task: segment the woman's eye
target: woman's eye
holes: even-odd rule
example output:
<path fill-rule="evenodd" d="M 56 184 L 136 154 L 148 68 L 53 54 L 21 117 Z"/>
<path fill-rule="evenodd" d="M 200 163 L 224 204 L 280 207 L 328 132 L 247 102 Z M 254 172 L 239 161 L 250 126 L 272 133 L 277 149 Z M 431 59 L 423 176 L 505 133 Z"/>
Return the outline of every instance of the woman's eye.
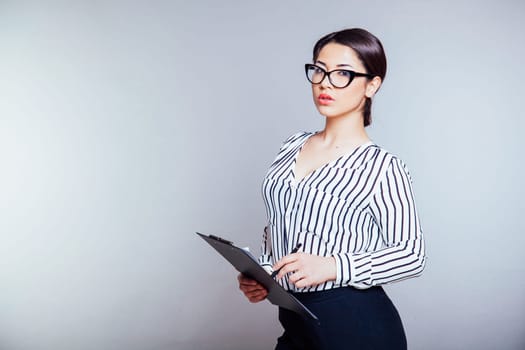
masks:
<path fill-rule="evenodd" d="M 343 70 L 339 70 L 338 73 L 339 76 L 346 77 L 350 77 L 351 75 L 350 71 Z"/>
<path fill-rule="evenodd" d="M 316 67 L 314 67 L 314 73 L 317 74 L 322 74 L 323 72 L 324 71 L 320 68 Z"/>

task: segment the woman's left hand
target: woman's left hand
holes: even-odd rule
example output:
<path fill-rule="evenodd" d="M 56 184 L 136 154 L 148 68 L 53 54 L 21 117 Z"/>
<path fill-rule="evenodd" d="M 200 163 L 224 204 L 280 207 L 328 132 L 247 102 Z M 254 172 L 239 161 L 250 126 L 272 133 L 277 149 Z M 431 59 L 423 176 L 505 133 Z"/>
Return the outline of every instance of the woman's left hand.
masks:
<path fill-rule="evenodd" d="M 283 278 L 287 273 L 291 273 L 288 280 L 293 283 L 296 287 L 301 288 L 313 286 L 323 283 L 327 281 L 336 279 L 336 265 L 334 257 L 323 257 L 300 252 L 285 256 L 273 266 L 274 272 L 282 267 L 277 276 L 277 280 Z"/>

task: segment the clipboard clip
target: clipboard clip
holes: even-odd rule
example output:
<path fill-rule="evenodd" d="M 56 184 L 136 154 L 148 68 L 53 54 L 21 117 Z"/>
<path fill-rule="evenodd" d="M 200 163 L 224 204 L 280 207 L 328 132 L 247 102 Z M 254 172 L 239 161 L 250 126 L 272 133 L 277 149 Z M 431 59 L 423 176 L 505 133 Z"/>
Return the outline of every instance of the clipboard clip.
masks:
<path fill-rule="evenodd" d="M 233 242 L 227 240 L 217 236 L 213 235 L 209 235 L 209 237 L 213 239 L 226 244 L 233 245 Z"/>

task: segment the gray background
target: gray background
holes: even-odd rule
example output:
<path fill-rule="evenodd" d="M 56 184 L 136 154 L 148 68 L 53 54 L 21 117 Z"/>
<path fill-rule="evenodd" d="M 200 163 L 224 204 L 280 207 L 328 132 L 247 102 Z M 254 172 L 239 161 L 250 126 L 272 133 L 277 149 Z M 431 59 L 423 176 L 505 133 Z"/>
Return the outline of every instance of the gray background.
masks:
<path fill-rule="evenodd" d="M 525 349 L 524 185 L 523 134 L 525 4 L 519 1 L 315 1 L 127 2 L 123 1 L 31 2 L 2 1 L 0 7 L 0 349 L 270 349 L 281 331 L 274 307 L 267 302 L 251 305 L 237 290 L 234 270 L 192 233 L 197 230 L 222 235 L 257 252 L 265 216 L 260 193 L 260 181 L 284 138 L 299 130 L 320 130 L 324 122 L 314 108 L 302 65 L 310 60 L 313 43 L 323 34 L 347 27 L 366 27 L 383 41 L 390 64 L 386 80 L 375 100 L 370 134 L 375 142 L 399 155 L 409 166 L 428 246 L 428 265 L 422 277 L 386 287 L 404 321 L 411 349 Z"/>

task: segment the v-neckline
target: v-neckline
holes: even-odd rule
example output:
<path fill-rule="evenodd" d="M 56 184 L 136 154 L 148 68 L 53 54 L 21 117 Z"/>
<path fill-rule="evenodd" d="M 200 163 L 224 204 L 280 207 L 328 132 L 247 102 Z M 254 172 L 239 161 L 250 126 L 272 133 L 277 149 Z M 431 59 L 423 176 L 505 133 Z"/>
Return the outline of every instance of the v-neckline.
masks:
<path fill-rule="evenodd" d="M 374 144 L 373 141 L 370 140 L 356 147 L 351 151 L 346 153 L 315 168 L 309 172 L 299 180 L 297 179 L 296 174 L 296 166 L 298 158 L 304 146 L 312 136 L 313 136 L 320 132 L 312 132 L 304 138 L 302 144 L 298 147 L 294 156 L 293 161 L 291 168 L 291 181 L 293 185 L 298 185 L 314 174 L 335 163 L 336 163 L 342 159 L 347 157 L 349 158 L 358 152 L 358 151 L 366 146 L 367 147 Z"/>

